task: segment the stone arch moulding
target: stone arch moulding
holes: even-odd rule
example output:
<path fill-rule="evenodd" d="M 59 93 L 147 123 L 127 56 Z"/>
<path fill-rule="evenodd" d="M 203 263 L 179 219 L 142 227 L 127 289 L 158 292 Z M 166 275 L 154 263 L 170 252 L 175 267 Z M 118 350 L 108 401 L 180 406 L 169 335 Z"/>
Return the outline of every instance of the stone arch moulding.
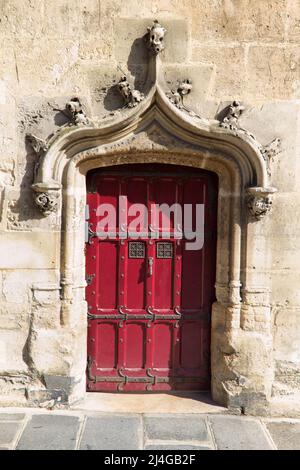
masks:
<path fill-rule="evenodd" d="M 66 105 L 71 117 L 72 125 L 61 130 L 46 143 L 31 135 L 31 143 L 40 158 L 33 186 L 36 204 L 45 217 L 56 217 L 61 227 L 61 260 L 60 264 L 61 320 L 63 328 L 72 329 L 80 323 L 80 328 L 86 328 L 87 307 L 84 298 L 85 279 L 84 258 L 84 211 L 86 196 L 85 175 L 90 169 L 131 163 L 158 162 L 202 168 L 217 173 L 219 177 L 218 240 L 217 249 L 216 301 L 213 307 L 212 318 L 212 389 L 214 398 L 221 404 L 241 407 L 245 393 L 238 367 L 234 370 L 228 366 L 227 356 L 234 353 L 234 334 L 240 328 L 241 296 L 241 259 L 247 237 L 243 235 L 247 229 L 247 222 L 260 220 L 270 210 L 272 194 L 276 191 L 270 184 L 267 149 L 261 146 L 250 133 L 239 127 L 238 119 L 244 107 L 236 101 L 230 105 L 221 121 L 204 119 L 183 106 L 183 96 L 191 91 L 192 86 L 189 80 L 183 81 L 175 92 L 168 96 L 161 72 L 163 66 L 159 56 L 160 50 L 150 43 L 148 71 L 148 79 L 143 93 L 132 89 L 124 76 L 119 83 L 119 89 L 124 101 L 124 107 L 113 117 L 108 117 L 101 122 L 91 121 L 85 115 L 77 98 Z M 78 385 L 74 394 L 70 393 L 71 400 L 84 395 L 86 355 L 78 360 L 74 358 L 68 373 Z M 268 395 L 262 382 L 258 387 L 249 376 L 245 383 L 248 390 L 259 389 L 259 397 Z M 85 338 L 84 333 L 81 338 L 83 351 L 85 351 Z M 221 338 L 220 331 L 224 332 Z"/>

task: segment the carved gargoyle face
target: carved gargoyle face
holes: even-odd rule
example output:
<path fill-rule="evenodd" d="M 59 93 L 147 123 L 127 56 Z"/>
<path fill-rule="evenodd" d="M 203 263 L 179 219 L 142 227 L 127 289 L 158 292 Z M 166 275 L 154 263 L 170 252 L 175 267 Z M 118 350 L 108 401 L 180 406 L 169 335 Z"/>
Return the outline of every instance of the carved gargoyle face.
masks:
<path fill-rule="evenodd" d="M 272 202 L 271 198 L 267 197 L 251 197 L 248 204 L 249 206 L 250 211 L 255 218 L 259 219 L 263 217 L 263 216 L 271 210 Z"/>
<path fill-rule="evenodd" d="M 265 197 L 267 198 L 258 198 L 255 203 L 256 211 L 259 212 L 263 213 L 264 212 L 268 212 L 271 208 L 272 202 L 269 198 Z"/>
<path fill-rule="evenodd" d="M 164 44 L 163 42 L 166 31 L 166 29 L 160 25 L 157 21 L 155 21 L 152 27 L 148 27 L 149 37 L 149 49 L 155 54 L 159 54 L 164 48 Z"/>

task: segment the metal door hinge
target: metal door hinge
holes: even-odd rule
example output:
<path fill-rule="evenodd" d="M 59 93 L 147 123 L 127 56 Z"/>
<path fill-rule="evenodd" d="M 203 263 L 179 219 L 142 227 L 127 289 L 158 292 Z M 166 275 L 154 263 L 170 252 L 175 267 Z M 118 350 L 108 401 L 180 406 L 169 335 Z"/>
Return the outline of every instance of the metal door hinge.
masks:
<path fill-rule="evenodd" d="M 92 237 L 93 238 L 97 237 L 97 233 L 92 230 L 88 221 L 87 223 L 86 221 L 85 226 L 85 243 L 90 244 L 91 244 Z"/>

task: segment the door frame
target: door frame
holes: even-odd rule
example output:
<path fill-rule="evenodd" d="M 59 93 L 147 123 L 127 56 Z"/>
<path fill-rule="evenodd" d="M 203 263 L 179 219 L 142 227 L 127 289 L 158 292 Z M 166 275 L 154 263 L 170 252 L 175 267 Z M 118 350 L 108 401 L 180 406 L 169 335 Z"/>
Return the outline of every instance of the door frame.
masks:
<path fill-rule="evenodd" d="M 61 254 L 58 273 L 59 282 L 50 288 L 60 292 L 61 335 L 74 345 L 56 367 L 60 376 L 65 376 L 71 385 L 68 394 L 69 403 L 85 397 L 87 307 L 85 297 L 84 227 L 85 223 L 86 173 L 92 169 L 125 164 L 160 163 L 204 169 L 216 173 L 219 178 L 217 259 L 216 268 L 216 301 L 212 308 L 211 352 L 212 396 L 221 405 L 237 407 L 249 406 L 249 400 L 255 404 L 267 401 L 271 395 L 273 366 L 270 305 L 269 300 L 270 289 L 257 273 L 249 268 L 252 262 L 259 262 L 254 245 L 247 242 L 261 235 L 260 223 L 254 223 L 247 211 L 248 192 L 251 192 L 250 208 L 258 202 L 266 206 L 273 189 L 269 187 L 268 169 L 259 145 L 251 136 L 243 132 L 197 122 L 173 106 L 157 84 L 155 89 L 138 109 L 124 111 L 121 117 L 97 127 L 80 127 L 66 130 L 54 138 L 47 152 L 41 159 L 33 187 L 44 216 L 51 218 L 51 225 L 57 236 L 57 252 Z M 253 304 L 263 307 L 259 327 L 259 338 L 253 319 Z M 249 354 L 256 354 L 259 346 L 260 360 L 259 366 L 254 364 L 251 370 L 246 365 Z M 37 373 L 53 375 L 51 365 L 46 365 Z M 261 250 L 267 247 L 267 236 L 259 238 Z M 33 349 L 35 339 L 31 338 Z"/>

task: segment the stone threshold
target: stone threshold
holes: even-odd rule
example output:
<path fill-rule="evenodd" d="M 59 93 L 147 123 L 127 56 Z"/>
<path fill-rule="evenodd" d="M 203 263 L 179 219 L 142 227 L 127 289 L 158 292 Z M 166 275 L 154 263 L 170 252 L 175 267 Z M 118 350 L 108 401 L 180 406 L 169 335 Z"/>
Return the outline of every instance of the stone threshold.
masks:
<path fill-rule="evenodd" d="M 71 406 L 70 410 L 78 410 L 98 412 L 113 413 L 161 413 L 175 414 L 180 413 L 228 413 L 227 409 L 214 403 L 211 398 L 209 393 L 162 393 L 144 394 L 142 393 L 138 394 L 134 393 L 130 394 L 110 393 L 87 393 L 84 401 L 78 404 Z"/>

